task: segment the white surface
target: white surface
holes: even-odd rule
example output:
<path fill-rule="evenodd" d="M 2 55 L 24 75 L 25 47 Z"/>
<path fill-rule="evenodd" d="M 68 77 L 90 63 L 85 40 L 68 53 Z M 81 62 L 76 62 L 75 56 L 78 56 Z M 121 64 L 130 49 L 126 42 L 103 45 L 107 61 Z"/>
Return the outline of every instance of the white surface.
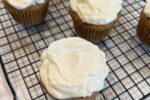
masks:
<path fill-rule="evenodd" d="M 91 24 L 102 25 L 108 24 L 109 23 L 113 21 L 117 18 L 117 14 L 119 13 L 122 8 L 122 0 L 71 0 L 71 9 L 76 12 L 83 22 Z"/>
<path fill-rule="evenodd" d="M 2 68 L 1 67 L 3 66 L 0 66 L 0 100 L 13 100 L 13 95 L 6 81 Z M 16 82 L 17 85 L 13 87 L 16 94 L 16 96 L 17 100 L 28 100 L 29 98 L 29 96 L 27 90 L 26 91 L 25 86 L 20 76 L 17 76 L 15 77 L 17 81 Z"/>
<path fill-rule="evenodd" d="M 6 81 L 1 67 L 3 66 L 0 66 L 0 100 L 13 100 L 13 96 L 9 87 L 8 86 Z"/>
<path fill-rule="evenodd" d="M 87 41 L 77 37 L 70 37 L 72 38 L 62 39 L 55 42 L 51 43 L 47 50 L 43 53 L 42 58 L 43 62 L 40 73 L 41 79 L 46 88 L 51 95 L 59 99 L 63 99 L 75 97 L 83 97 L 90 96 L 93 92 L 102 90 L 104 84 L 104 80 L 108 74 L 109 70 L 106 64 L 106 61 L 104 52 L 100 50 L 97 46 Z"/>

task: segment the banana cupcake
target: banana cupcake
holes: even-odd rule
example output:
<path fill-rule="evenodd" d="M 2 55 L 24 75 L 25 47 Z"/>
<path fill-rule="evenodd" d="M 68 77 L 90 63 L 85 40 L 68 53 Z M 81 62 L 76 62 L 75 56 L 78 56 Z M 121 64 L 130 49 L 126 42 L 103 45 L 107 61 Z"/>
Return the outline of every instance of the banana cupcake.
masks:
<path fill-rule="evenodd" d="M 109 70 L 107 64 L 106 66 L 106 61 L 104 52 L 100 50 L 97 46 L 83 39 L 76 37 L 69 37 L 71 38 L 63 39 L 59 40 L 50 44 L 47 50 L 43 53 L 41 57 L 42 59 L 42 66 L 40 69 L 40 74 L 41 82 L 46 91 L 52 96 L 56 99 L 62 99 L 66 100 L 70 99 L 77 100 L 95 100 L 95 98 L 97 94 L 103 87 L 105 78 L 107 77 Z"/>
<path fill-rule="evenodd" d="M 90 41 L 95 41 L 100 40 L 107 36 L 108 34 L 112 29 L 118 20 L 121 15 L 122 4 L 122 0 L 70 0 L 71 2 L 71 6 L 69 11 L 72 18 L 75 30 L 78 36 L 79 35 L 81 37 Z"/>
<path fill-rule="evenodd" d="M 140 15 L 140 19 L 137 27 L 137 31 L 139 39 L 144 43 L 150 45 L 150 0 L 147 0 L 145 7 L 143 8 Z"/>
<path fill-rule="evenodd" d="M 49 0 L 2 0 L 2 1 L 4 5 L 4 6 L 15 20 L 19 23 L 27 25 L 33 25 L 38 24 L 42 22 L 43 22 L 47 12 Z"/>

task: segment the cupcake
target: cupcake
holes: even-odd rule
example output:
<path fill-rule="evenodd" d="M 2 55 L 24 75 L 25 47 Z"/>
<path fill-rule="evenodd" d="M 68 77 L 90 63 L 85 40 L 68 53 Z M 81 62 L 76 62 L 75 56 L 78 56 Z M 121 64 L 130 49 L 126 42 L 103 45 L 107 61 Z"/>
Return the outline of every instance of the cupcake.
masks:
<path fill-rule="evenodd" d="M 95 97 L 99 91 L 103 88 L 105 78 L 107 77 L 109 70 L 107 64 L 106 66 L 106 61 L 104 52 L 100 50 L 97 46 L 83 39 L 76 37 L 70 37 L 70 38 L 58 40 L 50 44 L 47 50 L 42 54 L 41 58 L 43 63 L 40 69 L 40 74 L 41 82 L 46 91 L 53 97 L 57 99 L 61 99 L 68 100 L 66 99 L 81 100 L 95 100 Z"/>
<path fill-rule="evenodd" d="M 122 0 L 71 0 L 71 6 L 69 10 L 69 12 L 72 18 L 75 30 L 78 36 L 79 35 L 81 37 L 90 41 L 95 41 L 100 40 L 107 36 L 108 34 L 112 29 L 118 20 L 121 15 L 121 12 L 120 12 L 122 8 Z"/>
<path fill-rule="evenodd" d="M 15 20 L 19 23 L 27 25 L 33 25 L 38 24 L 42 22 L 43 22 L 47 12 L 49 0 L 2 0 L 4 5 L 4 6 Z"/>
<path fill-rule="evenodd" d="M 144 43 L 150 45 L 150 2 L 147 2 L 145 6 L 142 10 L 140 15 L 140 19 L 137 27 L 137 33 L 140 40 Z"/>

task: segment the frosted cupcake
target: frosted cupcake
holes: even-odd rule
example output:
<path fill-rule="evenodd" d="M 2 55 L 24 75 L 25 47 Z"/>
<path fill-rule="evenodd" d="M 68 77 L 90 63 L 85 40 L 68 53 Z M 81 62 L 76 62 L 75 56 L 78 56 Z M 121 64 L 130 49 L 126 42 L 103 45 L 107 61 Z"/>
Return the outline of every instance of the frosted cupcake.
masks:
<path fill-rule="evenodd" d="M 70 37 L 72 38 L 62 39 L 57 41 L 50 44 L 48 48 L 42 55 L 42 62 L 43 60 L 42 66 L 40 69 L 40 75 L 41 81 L 47 92 L 52 96 L 57 99 L 63 99 L 68 100 L 66 99 L 83 100 L 94 100 L 97 93 L 102 89 L 104 84 L 104 80 L 108 74 L 109 70 L 107 65 L 106 64 L 105 54 L 95 45 L 83 39 L 76 37 Z"/>
<path fill-rule="evenodd" d="M 38 24 L 42 22 L 43 22 L 44 19 L 46 15 L 48 7 L 49 0 L 2 0 L 5 7 L 9 12 L 14 19 L 19 23 L 27 25 L 33 25 Z"/>
<path fill-rule="evenodd" d="M 147 0 L 146 4 L 142 11 L 141 10 L 140 18 L 137 28 L 138 38 L 139 36 L 140 40 L 146 44 L 150 45 L 150 1 Z"/>
<path fill-rule="evenodd" d="M 121 15 L 120 10 L 121 12 L 122 6 L 122 0 L 71 0 L 70 14 L 72 18 L 75 30 L 77 34 L 78 35 L 83 38 L 91 41 L 95 41 L 100 40 L 107 36 L 108 34 L 112 29 L 118 20 L 118 19 Z"/>

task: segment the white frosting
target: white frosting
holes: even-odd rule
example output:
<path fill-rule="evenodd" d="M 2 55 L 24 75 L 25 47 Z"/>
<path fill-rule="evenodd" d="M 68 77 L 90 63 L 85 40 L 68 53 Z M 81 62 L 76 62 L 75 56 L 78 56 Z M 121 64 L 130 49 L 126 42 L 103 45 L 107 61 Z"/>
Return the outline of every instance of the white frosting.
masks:
<path fill-rule="evenodd" d="M 144 14 L 148 17 L 150 17 L 150 0 L 146 0 L 146 4 L 144 10 Z"/>
<path fill-rule="evenodd" d="M 70 37 L 72 38 L 62 39 L 55 42 L 51 43 L 47 50 L 43 53 L 41 59 L 42 57 L 43 63 L 40 72 L 41 80 L 44 85 L 49 93 L 53 96 L 58 99 L 64 99 L 74 97 L 83 97 L 90 96 L 93 92 L 102 90 L 104 84 L 104 80 L 108 74 L 109 70 L 107 64 L 106 66 L 106 61 L 104 52 L 100 50 L 97 46 L 83 39 L 75 37 Z"/>
<path fill-rule="evenodd" d="M 108 24 L 109 23 L 113 21 L 117 18 L 118 13 L 121 11 L 122 7 L 122 0 L 71 0 L 71 9 L 76 12 L 83 22 L 91 24 L 102 25 Z"/>
<path fill-rule="evenodd" d="M 44 0 L 7 0 L 7 2 L 17 9 L 25 9 L 30 6 L 37 3 L 38 4 L 42 4 L 46 1 Z"/>

